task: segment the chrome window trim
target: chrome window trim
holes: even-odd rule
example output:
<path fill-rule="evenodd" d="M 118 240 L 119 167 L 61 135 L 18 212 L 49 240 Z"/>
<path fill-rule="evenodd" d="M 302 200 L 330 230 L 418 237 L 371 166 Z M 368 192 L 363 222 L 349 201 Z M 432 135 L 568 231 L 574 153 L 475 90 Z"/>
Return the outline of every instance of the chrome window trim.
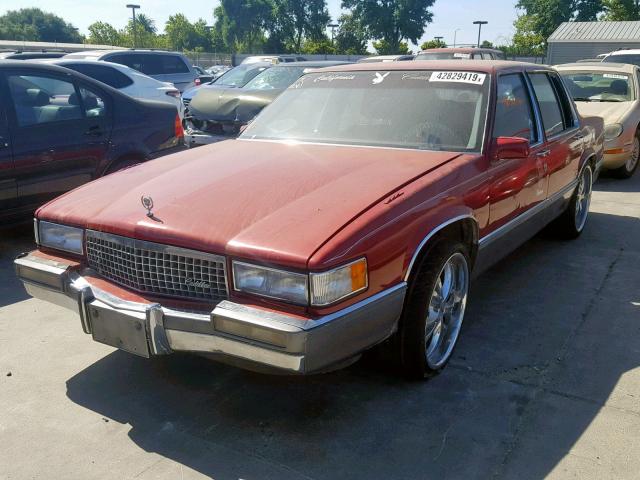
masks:
<path fill-rule="evenodd" d="M 477 221 L 473 215 L 469 214 L 454 217 L 440 224 L 435 228 L 428 233 L 418 245 L 413 255 L 406 272 L 404 277 L 404 281 L 408 283 L 410 276 L 411 272 L 416 260 L 422 249 L 429 240 L 437 233 L 446 227 L 456 222 L 466 219 L 472 219 L 477 226 Z"/>

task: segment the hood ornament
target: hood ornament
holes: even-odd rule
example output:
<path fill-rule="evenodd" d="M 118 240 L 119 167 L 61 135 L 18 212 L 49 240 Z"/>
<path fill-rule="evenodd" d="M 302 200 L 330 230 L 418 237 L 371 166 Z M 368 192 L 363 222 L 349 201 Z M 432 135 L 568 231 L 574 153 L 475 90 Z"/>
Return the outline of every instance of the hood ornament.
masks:
<path fill-rule="evenodd" d="M 141 195 L 141 202 L 143 206 L 147 211 L 146 216 L 151 219 L 155 221 L 163 223 L 161 222 L 163 221 L 156 217 L 152 211 L 154 204 L 152 197 L 143 195 L 142 197 Z"/>

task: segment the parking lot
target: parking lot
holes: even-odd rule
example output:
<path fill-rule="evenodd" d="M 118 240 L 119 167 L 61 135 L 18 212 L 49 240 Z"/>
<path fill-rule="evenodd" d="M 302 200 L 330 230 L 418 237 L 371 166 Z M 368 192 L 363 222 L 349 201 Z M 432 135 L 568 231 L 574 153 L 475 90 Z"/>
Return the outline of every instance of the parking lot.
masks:
<path fill-rule="evenodd" d="M 412 383 L 396 378 L 380 361 L 364 360 L 343 371 L 304 378 L 264 376 L 189 356 L 151 362 L 96 343 L 82 333 L 78 319 L 65 310 L 28 297 L 13 274 L 12 258 L 32 246 L 30 225 L 1 232 L 0 254 L 0 478 L 149 478 L 283 479 L 392 478 L 636 478 L 640 469 L 640 243 L 640 175 L 629 181 L 602 178 L 596 186 L 588 227 L 579 241 L 566 243 L 539 235 L 475 282 L 460 342 L 450 366 L 432 381 Z"/>

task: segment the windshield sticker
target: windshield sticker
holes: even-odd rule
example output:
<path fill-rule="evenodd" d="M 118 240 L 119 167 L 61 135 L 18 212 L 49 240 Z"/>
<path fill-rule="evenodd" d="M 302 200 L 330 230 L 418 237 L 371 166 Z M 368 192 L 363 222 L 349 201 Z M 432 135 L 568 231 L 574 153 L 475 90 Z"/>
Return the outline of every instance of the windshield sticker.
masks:
<path fill-rule="evenodd" d="M 471 54 L 469 53 L 454 53 L 453 56 L 454 58 L 469 59 L 471 58 Z"/>
<path fill-rule="evenodd" d="M 449 82 L 466 83 L 478 85 L 482 85 L 487 75 L 483 73 L 446 71 L 436 71 L 431 74 L 429 81 L 432 82 Z"/>
<path fill-rule="evenodd" d="M 326 75 L 321 75 L 317 77 L 314 79 L 314 83 L 323 81 L 326 82 L 332 82 L 338 80 L 353 80 L 355 79 L 355 75 L 336 74 L 328 74 Z"/>
<path fill-rule="evenodd" d="M 626 80 L 629 78 L 625 75 L 613 74 L 609 74 L 605 73 L 604 75 L 603 73 L 603 78 L 605 78 Z"/>
<path fill-rule="evenodd" d="M 415 72 L 411 73 L 405 73 L 401 76 L 402 80 L 410 80 L 429 81 L 431 76 L 431 72 Z"/>
<path fill-rule="evenodd" d="M 375 73 L 375 77 L 372 81 L 372 84 L 375 85 L 382 83 L 387 76 L 388 76 L 390 72 L 387 72 L 383 74 L 377 72 Z"/>

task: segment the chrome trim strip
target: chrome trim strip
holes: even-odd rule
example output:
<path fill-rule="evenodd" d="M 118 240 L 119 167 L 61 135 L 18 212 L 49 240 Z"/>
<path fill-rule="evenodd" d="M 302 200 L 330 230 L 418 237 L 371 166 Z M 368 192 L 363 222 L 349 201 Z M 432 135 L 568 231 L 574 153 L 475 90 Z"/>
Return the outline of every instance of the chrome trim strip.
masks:
<path fill-rule="evenodd" d="M 405 275 L 404 279 L 405 283 L 409 281 L 410 275 L 415 262 L 419 254 L 426 243 L 437 233 L 446 227 L 458 221 L 465 219 L 471 219 L 477 224 L 477 220 L 472 215 L 468 214 L 466 215 L 461 215 L 453 218 L 441 224 L 427 234 L 417 247 L 410 262 Z"/>
<path fill-rule="evenodd" d="M 540 212 L 547 208 L 549 204 L 558 200 L 568 192 L 574 189 L 578 183 L 577 178 L 561 190 L 557 192 L 552 196 L 542 201 L 533 207 L 527 210 L 497 229 L 483 237 L 479 241 L 479 248 L 482 249 L 486 247 L 494 241 L 509 232 Z"/>
<path fill-rule="evenodd" d="M 169 344 L 173 350 L 206 352 L 227 355 L 295 372 L 302 372 L 304 368 L 304 355 L 294 355 L 267 349 L 247 343 L 233 340 L 224 337 L 218 336 L 167 329 L 166 333 Z"/>

